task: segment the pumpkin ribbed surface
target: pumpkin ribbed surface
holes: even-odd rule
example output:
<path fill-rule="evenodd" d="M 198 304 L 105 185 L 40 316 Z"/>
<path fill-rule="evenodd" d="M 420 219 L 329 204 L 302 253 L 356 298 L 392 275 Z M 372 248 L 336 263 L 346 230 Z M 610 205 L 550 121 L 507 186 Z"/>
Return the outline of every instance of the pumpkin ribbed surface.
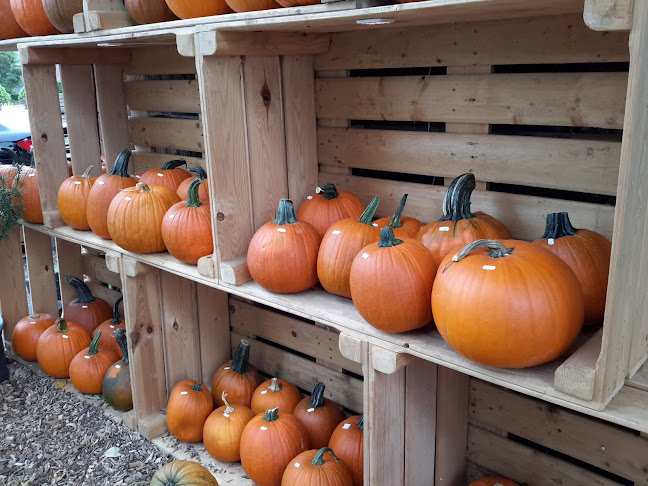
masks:
<path fill-rule="evenodd" d="M 70 379 L 75 387 L 82 393 L 95 395 L 102 393 L 102 384 L 105 373 L 113 364 L 119 360 L 118 354 L 112 349 L 99 349 L 99 344 L 102 333 L 97 333 L 93 339 L 89 347 L 83 349 L 74 357 L 70 364 Z"/>
<path fill-rule="evenodd" d="M 62 33 L 73 33 L 74 31 L 73 19 L 75 14 L 83 12 L 83 0 L 41 0 L 47 16 L 54 26 Z"/>
<path fill-rule="evenodd" d="M 337 455 L 348 468 L 352 476 L 354 486 L 363 486 L 363 426 L 364 422 L 362 416 L 353 416 L 344 420 L 338 425 L 333 433 L 329 442 L 329 447 L 335 451 Z"/>
<path fill-rule="evenodd" d="M 139 24 L 157 23 L 162 22 L 176 20 L 177 16 L 171 11 L 165 1 L 166 0 L 125 0 L 125 4 L 129 13 L 133 20 Z"/>
<path fill-rule="evenodd" d="M 11 39 L 25 37 L 28 35 L 20 26 L 16 20 L 11 9 L 11 0 L 0 0 L 0 40 Z"/>
<path fill-rule="evenodd" d="M 151 481 L 150 486 L 219 486 L 219 484 L 210 472 L 198 463 L 193 461 L 182 461 L 178 460 L 167 464 L 155 473 Z"/>
<path fill-rule="evenodd" d="M 203 433 L 203 442 L 208 453 L 213 457 L 222 462 L 235 462 L 240 461 L 240 444 L 243 431 L 248 423 L 256 414 L 248 407 L 241 405 L 231 406 L 227 401 L 225 393 L 221 397 L 225 404 L 210 414 L 205 423 Z"/>
<path fill-rule="evenodd" d="M 193 0 L 166 0 L 166 2 L 169 7 L 179 18 L 184 19 L 219 15 L 233 12 L 224 0 L 203 0 L 199 1 Z"/>
<path fill-rule="evenodd" d="M 323 236 L 330 227 L 336 222 L 345 219 L 359 219 L 365 208 L 356 196 L 350 192 L 341 190 L 337 190 L 336 186 L 332 184 L 328 184 L 317 188 L 315 195 L 309 195 L 302 204 L 297 214 L 297 218 L 301 221 L 309 223 Z"/>
<path fill-rule="evenodd" d="M 69 365 L 78 352 L 90 345 L 90 336 L 81 326 L 61 319 L 57 319 L 55 324 L 50 327 L 41 334 L 37 344 L 37 361 L 42 370 L 49 375 L 55 378 L 69 378 Z"/>
<path fill-rule="evenodd" d="M 42 0 L 10 0 L 12 11 L 17 22 L 24 31 L 33 36 L 55 35 L 60 33 L 48 18 L 43 5 Z"/>
<path fill-rule="evenodd" d="M 281 486 L 353 486 L 353 480 L 350 472 L 344 463 L 338 458 L 333 449 L 325 447 L 318 450 L 316 449 L 303 452 L 293 459 L 287 467 L 282 478 Z"/>
<path fill-rule="evenodd" d="M 22 167 L 20 175 L 20 183 L 18 187 L 22 192 L 23 212 L 21 216 L 25 221 L 36 224 L 43 224 L 43 216 L 39 191 L 37 170 L 32 158 L 32 165 L 28 167 Z"/>
<path fill-rule="evenodd" d="M 12 347 L 14 352 L 27 361 L 33 362 L 37 360 L 36 347 L 39 339 L 42 333 L 55 323 L 55 318 L 48 314 L 34 314 L 21 319 L 15 326 L 12 337 Z"/>
<path fill-rule="evenodd" d="M 274 9 L 283 7 L 277 1 L 273 0 L 226 0 L 227 4 L 231 7 L 234 12 L 243 12 L 263 10 Z"/>
<path fill-rule="evenodd" d="M 71 227 L 78 230 L 90 230 L 87 217 L 88 198 L 92 187 L 97 178 L 89 175 L 93 168 L 91 165 L 81 176 L 73 176 L 63 181 L 58 191 L 57 199 L 57 203 L 61 217 L 66 224 Z"/>

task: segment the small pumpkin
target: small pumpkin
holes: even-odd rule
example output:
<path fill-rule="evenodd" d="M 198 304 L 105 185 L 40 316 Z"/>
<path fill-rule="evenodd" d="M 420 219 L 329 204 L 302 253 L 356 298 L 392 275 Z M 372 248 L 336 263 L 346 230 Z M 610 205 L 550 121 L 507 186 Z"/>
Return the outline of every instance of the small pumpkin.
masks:
<path fill-rule="evenodd" d="M 231 9 L 235 12 L 246 12 L 253 11 L 266 10 L 278 8 L 282 7 L 279 3 L 274 0 L 225 0 Z"/>
<path fill-rule="evenodd" d="M 466 245 L 459 253 L 446 255 L 439 268 L 432 292 L 432 308 L 437 329 L 446 342 L 459 354 L 482 365 L 506 368 L 523 368 L 543 364 L 560 356 L 569 348 L 579 334 L 583 323 L 584 307 L 583 295 L 578 280 L 566 263 L 538 245 L 516 240 L 479 240 Z"/>
<path fill-rule="evenodd" d="M 178 440 L 189 443 L 201 442 L 203 438 L 203 429 L 207 418 L 213 410 L 213 402 L 212 397 L 208 389 L 198 382 L 186 379 L 181 381 L 175 385 L 170 395 L 167 407 L 167 427 L 170 433 Z"/>
<path fill-rule="evenodd" d="M 416 218 L 408 217 L 401 217 L 409 194 L 405 194 L 402 198 L 399 205 L 391 218 L 387 217 L 379 219 L 373 222 L 373 225 L 380 230 L 386 226 L 391 226 L 393 230 L 394 234 L 397 239 L 410 238 L 415 238 L 423 225 L 423 223 Z"/>
<path fill-rule="evenodd" d="M 210 472 L 198 463 L 193 461 L 187 461 L 177 460 L 167 464 L 156 472 L 151 481 L 150 486 L 219 486 L 218 482 Z"/>
<path fill-rule="evenodd" d="M 260 385 L 255 391 L 252 397 L 251 405 L 252 411 L 256 414 L 262 413 L 266 410 L 277 408 L 282 412 L 293 413 L 296 406 L 302 399 L 301 394 L 295 385 L 287 381 L 274 377 Z"/>
<path fill-rule="evenodd" d="M 107 219 L 108 210 L 113 199 L 122 189 L 133 187 L 137 184 L 137 179 L 128 175 L 128 165 L 132 154 L 130 150 L 125 149 L 117 158 L 110 173 L 99 176 L 89 192 L 87 206 L 87 218 L 89 226 L 95 234 L 105 239 L 110 239 L 110 235 L 108 230 Z"/>
<path fill-rule="evenodd" d="M 133 402 L 130 372 L 129 358 L 126 338 L 125 329 L 117 329 L 115 332 L 115 338 L 120 348 L 123 358 L 112 365 L 105 373 L 102 384 L 102 396 L 107 403 L 117 410 L 128 411 L 133 408 Z"/>
<path fill-rule="evenodd" d="M 430 304 L 430 297 L 437 267 L 433 258 L 423 245 L 412 239 L 395 239 L 391 226 L 385 226 L 381 231 L 381 238 L 379 242 L 368 245 L 360 251 L 353 261 L 350 276 L 350 285 L 353 302 L 361 315 L 369 324 L 385 332 L 398 333 L 418 329 L 428 324 L 432 319 Z"/>
<path fill-rule="evenodd" d="M 306 431 L 300 421 L 291 414 L 280 412 L 276 408 L 254 417 L 247 425 L 242 434 L 240 451 L 242 467 L 247 475 L 259 486 L 281 486 L 282 477 L 287 466 L 294 457 L 310 448 L 310 442 Z"/>
<path fill-rule="evenodd" d="M 85 282 L 72 275 L 65 276 L 65 281 L 75 289 L 78 297 L 66 305 L 63 315 L 69 320 L 80 325 L 90 334 L 104 321 L 111 318 L 112 314 L 112 307 L 103 299 L 94 297 Z"/>
<path fill-rule="evenodd" d="M 166 2 L 169 7 L 179 18 L 184 19 L 203 17 L 232 13 L 231 9 L 224 0 L 202 0 L 198 2 L 194 0 L 166 0 Z"/>
<path fill-rule="evenodd" d="M 220 407 L 224 405 L 221 394 L 226 393 L 229 398 L 230 403 L 235 404 L 243 405 L 249 408 L 251 405 L 251 400 L 255 390 L 261 382 L 261 377 L 255 367 L 249 364 L 250 344 L 248 340 L 241 340 L 235 353 L 234 359 L 223 364 L 216 372 L 213 379 L 211 392 L 215 403 Z"/>
<path fill-rule="evenodd" d="M 491 477 L 483 477 L 476 480 L 470 483 L 470 486 L 519 486 L 518 484 L 506 478 L 490 476 Z"/>
<path fill-rule="evenodd" d="M 143 254 L 161 252 L 166 249 L 162 235 L 161 227 L 164 216 L 171 207 L 180 200 L 175 192 L 165 187 L 159 186 L 149 186 L 140 182 L 134 187 L 124 189 L 115 196 L 108 209 L 107 220 L 108 231 L 113 241 L 126 251 Z"/>
<path fill-rule="evenodd" d="M 176 203 L 168 210 L 163 219 L 161 230 L 163 241 L 170 254 L 184 263 L 191 265 L 196 265 L 199 259 L 213 253 L 214 249 L 211 220 L 210 206 L 201 202 L 198 197 L 198 188 L 202 181 L 195 179 L 190 186 L 188 200 Z"/>
<path fill-rule="evenodd" d="M 37 360 L 36 349 L 37 343 L 42 333 L 54 324 L 55 318 L 48 314 L 40 314 L 34 313 L 18 321 L 13 331 L 12 338 L 12 348 L 15 353 L 22 358 L 27 361 L 33 362 Z"/>
<path fill-rule="evenodd" d="M 0 167 L 0 176 L 4 182 L 0 182 L 0 188 L 10 189 L 14 184 L 15 177 L 18 173 L 18 169 L 16 165 L 12 165 L 2 164 Z"/>
<path fill-rule="evenodd" d="M 26 222 L 37 224 L 43 224 L 43 217 L 38 182 L 38 176 L 33 150 L 31 153 L 31 162 L 30 166 L 23 166 L 20 173 L 20 182 L 17 187 L 22 193 L 23 212 L 21 216 Z"/>
<path fill-rule="evenodd" d="M 322 382 L 317 382 L 314 387 L 311 397 L 305 398 L 298 403 L 294 410 L 293 414 L 304 426 L 309 436 L 311 447 L 318 448 L 327 446 L 334 430 L 337 426 L 344 418 L 344 414 L 341 407 L 332 401 L 323 397 L 325 386 Z"/>
<path fill-rule="evenodd" d="M 611 253 L 611 242 L 601 234 L 585 229 L 575 229 L 572 225 L 567 212 L 549 214 L 547 218 L 546 229 L 542 237 L 533 243 L 546 249 L 563 260 L 569 266 L 576 276 L 582 289 L 585 303 L 585 311 L 584 322 L 586 326 L 601 323 L 604 317 Z"/>
<path fill-rule="evenodd" d="M 296 293 L 311 289 L 317 282 L 317 257 L 321 239 L 320 235 L 316 229 L 307 222 L 299 221 L 295 216 L 292 201 L 285 199 L 280 199 L 276 219 L 263 225 L 254 235 L 248 248 L 247 261 L 250 274 L 255 281 L 268 290 L 278 293 Z"/>
<path fill-rule="evenodd" d="M 100 332 L 102 333 L 99 343 L 100 349 L 111 349 L 119 356 L 119 360 L 124 357 L 119 346 L 115 338 L 115 331 L 118 329 L 125 329 L 125 320 L 119 314 L 119 305 L 123 302 L 123 298 L 120 297 L 115 303 L 113 307 L 113 315 L 111 319 L 106 320 L 93 331 L 93 337 Z"/>
<path fill-rule="evenodd" d="M 60 214 L 64 222 L 69 226 L 78 230 L 90 230 L 87 217 L 88 197 L 91 189 L 97 178 L 90 175 L 94 167 L 90 165 L 81 176 L 73 176 L 63 181 L 58 191 L 57 202 Z"/>
<path fill-rule="evenodd" d="M 352 193 L 348 191 L 338 191 L 334 184 L 327 184 L 316 189 L 316 194 L 308 196 L 299 209 L 297 216 L 300 221 L 304 221 L 313 225 L 322 237 L 330 227 L 334 223 L 343 219 L 352 219 L 357 220 L 363 213 L 364 207 L 357 197 Z"/>
<path fill-rule="evenodd" d="M 165 0 L 125 0 L 125 5 L 132 19 L 139 24 L 148 24 L 176 20 L 177 17 L 168 7 Z"/>
<path fill-rule="evenodd" d="M 181 164 L 186 166 L 186 160 L 173 160 L 163 164 L 161 168 L 148 169 L 141 177 L 139 182 L 141 182 L 150 186 L 154 185 L 166 187 L 176 192 L 180 184 L 186 179 L 191 178 L 191 173 L 187 170 L 180 168 Z"/>
<path fill-rule="evenodd" d="M 352 416 L 342 421 L 336 428 L 333 433 L 329 442 L 329 447 L 337 452 L 338 456 L 347 467 L 351 473 L 353 481 L 353 486 L 363 486 L 363 468 L 364 464 L 363 459 L 364 455 L 363 442 L 363 429 L 364 421 L 362 416 Z"/>
<path fill-rule="evenodd" d="M 20 26 L 16 20 L 11 9 L 10 0 L 0 0 L 0 40 L 12 39 L 16 38 L 27 37 L 28 35 Z"/>
<path fill-rule="evenodd" d="M 240 444 L 243 431 L 248 422 L 254 418 L 255 414 L 251 409 L 242 405 L 231 406 L 226 399 L 226 395 L 224 392 L 221 398 L 225 405 L 217 409 L 209 415 L 205 423 L 203 433 L 203 440 L 205 448 L 210 455 L 221 462 L 235 462 L 240 461 Z"/>
<path fill-rule="evenodd" d="M 71 361 L 69 370 L 70 374 L 70 379 L 75 387 L 82 393 L 96 395 L 102 393 L 102 384 L 106 371 L 116 362 L 120 359 L 118 354 L 112 349 L 108 348 L 99 349 L 99 345 L 102 332 L 98 332 L 92 340 L 89 347 L 82 350 Z"/>
<path fill-rule="evenodd" d="M 198 189 L 198 197 L 201 203 L 209 205 L 209 186 L 206 172 L 200 167 L 190 167 L 189 171 L 198 175 L 197 180 L 198 178 L 201 182 Z M 197 178 L 187 178 L 181 182 L 176 192 L 182 200 L 186 201 L 188 198 L 189 188 L 191 184 Z"/>
<path fill-rule="evenodd" d="M 319 249 L 317 263 L 317 270 L 319 281 L 327 292 L 351 299 L 350 282 L 350 273 L 353 260 L 360 250 L 369 244 L 380 240 L 380 232 L 371 222 L 380 201 L 379 197 L 375 196 L 358 220 L 344 219 L 333 224 L 324 235 Z"/>
<path fill-rule="evenodd" d="M 60 33 L 47 17 L 43 5 L 42 0 L 10 0 L 11 4 L 11 9 L 15 19 L 22 29 L 30 35 L 35 36 L 55 35 Z"/>
<path fill-rule="evenodd" d="M 68 378 L 70 364 L 75 356 L 83 349 L 89 346 L 90 342 L 90 337 L 86 330 L 81 326 L 60 318 L 55 323 L 42 333 L 37 343 L 36 351 L 38 364 L 45 373 L 55 378 Z"/>
<path fill-rule="evenodd" d="M 58 30 L 62 33 L 74 33 L 73 19 L 75 14 L 83 12 L 83 0 L 42 0 L 43 7 L 48 18 L 57 30 Z"/>
<path fill-rule="evenodd" d="M 306 451 L 300 454 L 289 463 L 286 469 L 281 482 L 281 486 L 301 486 L 305 485 L 316 486 L 353 486 L 352 476 L 346 465 L 342 462 L 331 448 L 327 447 Z M 324 458 L 328 452 L 331 458 Z"/>

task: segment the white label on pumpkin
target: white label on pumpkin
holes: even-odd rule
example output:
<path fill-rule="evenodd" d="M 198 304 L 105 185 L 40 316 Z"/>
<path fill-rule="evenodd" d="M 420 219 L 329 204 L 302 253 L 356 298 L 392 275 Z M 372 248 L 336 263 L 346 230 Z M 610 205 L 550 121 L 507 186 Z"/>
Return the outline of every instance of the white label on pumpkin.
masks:
<path fill-rule="evenodd" d="M 363 253 L 362 256 L 362 258 L 367 259 L 369 256 L 369 254 L 367 253 Z"/>
<path fill-rule="evenodd" d="M 83 305 L 82 308 L 82 309 L 86 309 L 89 307 L 87 305 Z"/>
<path fill-rule="evenodd" d="M 334 235 L 338 235 L 341 234 L 341 231 L 339 230 L 336 230 L 332 231 L 333 236 Z"/>
<path fill-rule="evenodd" d="M 285 233 L 288 231 L 284 228 L 278 228 L 277 231 L 280 232 Z"/>
<path fill-rule="evenodd" d="M 89 359 L 87 360 L 91 359 L 89 355 L 86 355 L 85 354 L 84 359 Z"/>
<path fill-rule="evenodd" d="M 225 367 L 224 370 L 229 370 L 232 368 L 228 366 L 229 367 Z"/>
<path fill-rule="evenodd" d="M 306 411 L 309 413 L 314 412 L 315 410 L 315 408 L 310 408 Z"/>
<path fill-rule="evenodd" d="M 69 339 L 69 336 L 65 334 L 64 335 L 63 333 L 62 338 L 66 339 Z"/>
<path fill-rule="evenodd" d="M 300 463 L 297 463 L 297 461 L 294 465 L 294 467 L 298 468 L 300 467 Z"/>
<path fill-rule="evenodd" d="M 378 224 L 376 223 L 372 223 L 372 226 L 377 227 L 378 227 Z"/>
<path fill-rule="evenodd" d="M 309 195 L 307 198 L 308 200 L 312 200 L 313 198 L 313 197 Z"/>
<path fill-rule="evenodd" d="M 37 175 L 33 173 L 30 173 L 29 175 L 28 173 L 28 177 L 34 177 Z"/>
<path fill-rule="evenodd" d="M 549 238 L 551 239 L 548 239 L 548 244 L 550 245 L 554 245 L 555 242 L 553 238 Z"/>
<path fill-rule="evenodd" d="M 115 367 L 116 369 L 120 369 L 122 367 L 118 364 L 116 364 Z"/>
<path fill-rule="evenodd" d="M 225 413 L 224 411 L 223 415 L 224 417 L 229 418 L 230 416 L 230 414 L 229 413 Z"/>
<path fill-rule="evenodd" d="M 266 426 L 262 426 L 261 425 L 260 430 L 265 431 L 269 430 L 268 429 Z"/>
<path fill-rule="evenodd" d="M 443 232 L 447 232 L 451 229 L 449 227 L 445 226 L 441 227 L 439 227 L 439 231 Z"/>
<path fill-rule="evenodd" d="M 189 393 L 187 391 L 183 391 L 179 394 L 183 395 L 187 395 Z"/>
<path fill-rule="evenodd" d="M 106 184 L 105 183 L 105 181 L 98 181 L 97 184 L 102 185 Z"/>
<path fill-rule="evenodd" d="M 109 328 L 114 329 L 114 325 L 111 324 L 109 327 Z"/>
<path fill-rule="evenodd" d="M 342 428 L 345 430 L 349 429 L 351 426 L 351 424 L 347 424 L 349 423 L 345 424 L 344 424 Z"/>
<path fill-rule="evenodd" d="M 265 390 L 260 393 L 260 394 L 265 395 L 263 394 L 267 394 L 267 390 Z"/>
<path fill-rule="evenodd" d="M 74 184 L 77 185 L 81 185 L 81 181 L 75 181 Z"/>
<path fill-rule="evenodd" d="M 491 265 L 485 265 L 482 267 L 485 271 L 486 270 L 492 271 L 496 269 L 496 267 Z"/>
<path fill-rule="evenodd" d="M 130 197 L 125 197 L 124 200 L 127 201 L 131 201 L 132 198 Z"/>
<path fill-rule="evenodd" d="M 31 322 L 29 323 L 33 325 L 37 323 L 35 321 L 31 321 Z"/>
<path fill-rule="evenodd" d="M 171 214 L 170 216 L 169 214 L 169 219 L 173 219 L 175 218 L 175 214 Z"/>
<path fill-rule="evenodd" d="M 157 173 L 157 176 L 160 177 L 164 177 L 164 174 L 162 173 Z"/>

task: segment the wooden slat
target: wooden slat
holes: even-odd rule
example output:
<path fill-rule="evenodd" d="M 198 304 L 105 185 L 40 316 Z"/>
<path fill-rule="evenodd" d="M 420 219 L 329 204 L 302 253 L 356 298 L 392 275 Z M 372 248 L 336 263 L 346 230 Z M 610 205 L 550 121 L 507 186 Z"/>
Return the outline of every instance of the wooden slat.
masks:
<path fill-rule="evenodd" d="M 594 32 L 584 24 L 582 15 L 553 16 L 425 26 L 402 29 L 383 29 L 333 33 L 330 51 L 315 58 L 316 70 L 390 68 L 406 67 L 511 64 L 578 63 L 597 62 L 620 62 L 629 60 L 628 34 Z"/>
<path fill-rule="evenodd" d="M 129 140 L 128 119 L 124 81 L 123 66 L 117 66 L 95 65 L 95 78 L 97 97 L 97 106 L 99 114 L 101 137 L 107 170 L 111 169 L 118 155 L 130 145 Z"/>
<path fill-rule="evenodd" d="M 11 340 L 14 327 L 19 320 L 29 314 L 23 263 L 21 239 L 21 226 L 16 224 L 12 228 L 7 238 L 0 242 L 0 266 L 3 270 L 3 276 L 0 280 L 0 309 L 4 323 L 4 335 L 6 340 Z"/>
<path fill-rule="evenodd" d="M 617 142 L 585 140 L 493 135 L 472 135 L 382 130 L 346 129 L 319 127 L 318 133 L 319 162 L 328 166 L 368 169 L 453 178 L 465 172 L 474 172 L 477 179 L 481 181 L 505 183 L 610 195 L 616 195 L 621 144 Z"/>
<path fill-rule="evenodd" d="M 602 336 L 603 330 L 600 329 L 584 344 L 570 356 L 556 369 L 554 379 L 554 386 L 556 390 L 566 393 L 572 396 L 580 398 L 584 400 L 593 400 L 596 377 L 596 365 L 602 349 Z"/>
<path fill-rule="evenodd" d="M 149 75 L 172 74 L 196 74 L 196 66 L 193 58 L 181 56 L 178 52 L 175 44 L 167 46 L 141 47 L 132 49 L 132 61 L 124 68 L 126 73 L 130 75 Z"/>
<path fill-rule="evenodd" d="M 181 159 L 186 160 L 189 167 L 200 167 L 205 168 L 206 164 L 205 159 L 201 158 L 181 155 L 147 152 L 135 151 L 131 157 L 130 166 L 130 173 L 141 173 L 152 168 L 158 168 L 168 161 Z"/>
<path fill-rule="evenodd" d="M 105 257 L 92 254 L 85 251 L 81 257 L 83 273 L 94 280 L 112 285 L 117 288 L 121 288 L 121 279 L 119 275 L 109 270 L 106 265 Z"/>
<path fill-rule="evenodd" d="M 227 293 L 197 283 L 197 295 L 198 319 L 200 335 L 200 350 L 202 373 L 202 382 L 210 386 L 215 373 L 220 366 L 231 358 L 230 342 L 229 335 L 230 329 L 228 297 Z"/>
<path fill-rule="evenodd" d="M 633 22 L 633 9 L 635 0 L 585 0 L 585 4 L 583 16 L 585 23 L 592 29 L 596 31 L 627 31 L 632 30 Z"/>
<path fill-rule="evenodd" d="M 503 74 L 346 78 L 316 79 L 316 108 L 318 118 L 369 120 L 434 121 L 461 123 L 475 123 L 539 125 L 582 126 L 619 129 L 623 127 L 627 75 L 623 73 L 543 73 L 539 74 Z"/>
<path fill-rule="evenodd" d="M 29 277 L 29 286 L 32 308 L 36 313 L 47 313 L 53 316 L 58 316 L 58 301 L 55 280 L 51 236 L 26 227 L 24 229 L 24 236 L 25 252 L 27 260 L 27 270 Z"/>
<path fill-rule="evenodd" d="M 157 118 L 145 117 L 143 118 L 133 118 L 129 119 L 130 139 L 132 144 L 147 147 L 155 147 L 202 152 L 204 148 L 202 123 L 198 120 L 171 118 Z"/>
<path fill-rule="evenodd" d="M 130 49 L 122 49 L 80 48 L 52 47 L 42 48 L 27 47 L 19 49 L 21 63 L 27 65 L 53 65 L 57 64 L 66 65 L 88 65 L 96 63 L 107 64 L 124 64 L 129 62 L 131 58 L 131 54 Z"/>
<path fill-rule="evenodd" d="M 130 81 L 125 84 L 128 107 L 132 110 L 164 112 L 195 113 L 200 113 L 200 96 L 197 80 L 161 80 L 159 81 Z"/>
<path fill-rule="evenodd" d="M 219 30 L 210 30 L 178 37 L 178 51 L 182 54 L 188 56 L 194 56 L 198 50 L 202 55 L 231 56 L 266 56 L 289 55 L 309 55 L 322 53 L 328 51 L 330 44 L 330 35 L 325 33 L 287 32 L 270 32 L 266 31 L 250 32 Z"/>
<path fill-rule="evenodd" d="M 55 238 L 55 245 L 58 263 L 58 276 L 61 299 L 64 307 L 73 300 L 78 297 L 73 287 L 65 282 L 66 275 L 72 275 L 82 280 L 84 274 L 83 263 L 81 253 L 81 246 L 75 243 L 69 242 L 60 238 Z"/>
<path fill-rule="evenodd" d="M 101 283 L 90 280 L 86 280 L 86 283 L 95 297 L 100 298 L 104 300 L 112 307 L 119 298 L 122 297 L 122 293 L 116 290 L 110 289 Z"/>

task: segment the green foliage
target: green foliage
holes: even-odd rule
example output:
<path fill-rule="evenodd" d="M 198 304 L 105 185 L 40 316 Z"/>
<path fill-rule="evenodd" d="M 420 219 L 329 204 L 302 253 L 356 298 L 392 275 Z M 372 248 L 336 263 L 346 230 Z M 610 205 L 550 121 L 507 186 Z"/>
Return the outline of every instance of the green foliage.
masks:
<path fill-rule="evenodd" d="M 12 102 L 11 96 L 7 91 L 1 84 L 0 87 L 0 104 L 8 104 Z"/>
<path fill-rule="evenodd" d="M 14 183 L 10 185 L 6 179 L 0 175 L 0 241 L 7 238 L 12 227 L 18 220 L 22 214 L 23 210 L 22 197 L 22 191 L 17 188 L 20 183 L 20 166 L 16 166 L 18 169 L 18 173 L 14 179 Z"/>
<path fill-rule="evenodd" d="M 18 57 L 16 52 L 4 51 L 6 52 L 0 52 L 0 80 L 2 80 L 2 84 L 9 93 L 15 93 L 23 85 L 22 70 L 18 61 Z"/>
<path fill-rule="evenodd" d="M 18 100 L 20 101 L 24 100 L 26 96 L 25 91 L 24 85 L 20 91 L 18 96 Z"/>
<path fill-rule="evenodd" d="M 59 95 L 61 92 L 62 94 L 62 83 L 61 81 L 57 81 L 57 86 Z"/>

